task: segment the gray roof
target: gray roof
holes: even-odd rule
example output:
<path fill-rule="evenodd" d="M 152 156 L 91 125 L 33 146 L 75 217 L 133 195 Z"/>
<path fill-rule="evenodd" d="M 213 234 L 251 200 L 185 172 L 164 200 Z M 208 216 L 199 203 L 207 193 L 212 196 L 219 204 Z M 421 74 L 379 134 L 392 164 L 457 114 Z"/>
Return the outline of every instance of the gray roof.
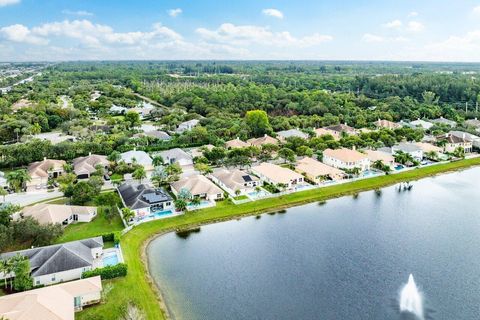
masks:
<path fill-rule="evenodd" d="M 34 277 L 56 273 L 85 267 L 92 266 L 93 262 L 93 257 L 91 251 L 94 248 L 103 247 L 103 241 L 102 237 L 96 237 L 87 239 L 60 244 L 12 252 L 1 254 L 0 259 L 7 259 L 18 254 L 25 256 L 30 260 L 31 274 Z"/>
<path fill-rule="evenodd" d="M 139 209 L 149 207 L 152 205 L 168 201 L 172 201 L 171 196 L 161 188 L 152 188 L 144 184 L 134 183 L 124 183 L 118 187 L 118 191 L 124 202 L 126 206 L 132 209 Z"/>
<path fill-rule="evenodd" d="M 158 139 L 163 140 L 170 140 L 172 139 L 170 135 L 163 131 L 148 131 L 143 134 L 146 136 L 147 136 Z"/>
<path fill-rule="evenodd" d="M 175 148 L 168 150 L 159 152 L 158 155 L 160 155 L 163 159 L 165 163 L 171 163 L 176 162 L 181 159 L 183 159 L 192 160 L 192 156 L 187 153 L 181 149 L 179 148 Z"/>
<path fill-rule="evenodd" d="M 442 124 L 449 125 L 447 126 L 455 127 L 457 125 L 456 121 L 450 120 L 442 117 L 437 119 L 432 120 L 433 123 Z"/>
<path fill-rule="evenodd" d="M 469 133 L 468 132 L 456 131 L 451 131 L 447 134 L 452 135 L 460 138 L 464 138 L 468 141 L 474 142 L 480 140 L 480 137 L 477 136 Z"/>
<path fill-rule="evenodd" d="M 422 151 L 422 150 L 420 147 L 413 143 L 409 143 L 403 142 L 392 147 L 393 152 L 394 151 L 398 151 L 399 150 L 407 153 L 411 152 L 415 152 Z"/>
<path fill-rule="evenodd" d="M 307 139 L 308 137 L 308 135 L 301 131 L 297 129 L 289 129 L 291 130 L 286 130 L 278 132 L 277 131 L 277 135 L 282 137 L 286 139 L 286 138 L 295 137 L 301 137 L 299 138 Z"/>

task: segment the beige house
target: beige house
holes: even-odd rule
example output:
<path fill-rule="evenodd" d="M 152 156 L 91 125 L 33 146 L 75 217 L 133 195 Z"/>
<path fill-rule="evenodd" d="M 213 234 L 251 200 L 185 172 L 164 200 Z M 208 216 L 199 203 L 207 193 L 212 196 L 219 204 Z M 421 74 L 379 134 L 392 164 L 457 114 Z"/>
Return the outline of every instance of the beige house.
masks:
<path fill-rule="evenodd" d="M 90 222 L 97 214 L 97 207 L 75 206 L 55 204 L 40 203 L 32 206 L 26 207 L 22 210 L 21 216 L 26 217 L 31 217 L 38 221 L 41 224 L 57 224 L 68 225 L 77 222 Z"/>
<path fill-rule="evenodd" d="M 326 149 L 323 153 L 323 162 L 328 165 L 336 168 L 345 169 L 351 169 L 358 168 L 362 171 L 368 170 L 370 167 L 370 161 L 367 155 L 351 149 L 342 148 L 340 149 Z"/>
<path fill-rule="evenodd" d="M 261 147 L 262 145 L 269 144 L 275 144 L 275 145 L 279 144 L 279 141 L 276 139 L 265 134 L 263 137 L 258 138 L 254 138 L 247 140 L 247 143 L 252 146 L 254 146 Z"/>
<path fill-rule="evenodd" d="M 367 156 L 371 164 L 377 161 L 382 161 L 383 164 L 389 166 L 393 168 L 395 163 L 395 160 L 392 154 L 390 153 L 377 150 L 367 150 L 363 151 Z"/>
<path fill-rule="evenodd" d="M 403 126 L 399 124 L 388 120 L 383 120 L 379 119 L 373 124 L 378 128 L 384 128 L 394 130 L 392 129 L 397 129 L 402 127 Z"/>
<path fill-rule="evenodd" d="M 88 278 L 61 284 L 50 286 L 32 290 L 0 297 L 0 317 L 10 320 L 74 320 L 76 311 L 80 311 L 85 306 L 91 305 L 100 302 L 101 298 L 102 285 L 100 276 Z"/>
<path fill-rule="evenodd" d="M 224 191 L 203 175 L 194 175 L 190 176 L 187 176 L 171 184 L 172 193 L 176 196 L 180 193 L 182 189 L 188 190 L 191 193 L 192 197 L 197 197 L 211 201 L 222 199 L 224 194 Z"/>
<path fill-rule="evenodd" d="M 424 153 L 433 152 L 440 153 L 443 151 L 442 148 L 436 146 L 430 143 L 422 142 L 416 142 L 415 145 L 416 145 L 423 150 Z"/>
<path fill-rule="evenodd" d="M 314 131 L 317 137 L 325 136 L 328 135 L 332 136 L 335 140 L 339 140 L 340 139 L 340 135 L 336 132 L 331 131 L 324 128 L 316 128 L 318 129 L 314 129 Z"/>
<path fill-rule="evenodd" d="M 227 149 L 244 148 L 249 147 L 250 145 L 250 144 L 241 140 L 237 137 L 237 138 L 226 142 L 225 145 Z"/>
<path fill-rule="evenodd" d="M 89 156 L 84 157 L 80 157 L 73 160 L 74 173 L 76 174 L 78 179 L 88 179 L 96 170 L 96 166 L 100 166 L 107 171 L 111 163 L 108 161 L 106 156 L 89 154 Z"/>
<path fill-rule="evenodd" d="M 43 158 L 45 160 L 32 163 L 28 166 L 27 172 L 31 178 L 31 181 L 27 182 L 27 188 L 39 188 L 46 185 L 49 178 L 56 178 L 64 173 L 64 167 L 66 164 L 66 162 L 62 160 L 57 160 Z"/>
<path fill-rule="evenodd" d="M 356 130 L 352 127 L 351 127 L 346 124 L 336 124 L 338 125 L 334 125 L 323 128 L 324 129 L 332 135 L 336 139 L 340 139 L 342 136 L 342 134 L 351 135 L 356 135 L 358 134 Z"/>
<path fill-rule="evenodd" d="M 445 144 L 443 150 L 446 152 L 453 153 L 456 149 L 461 148 L 463 149 L 465 153 L 469 153 L 472 152 L 473 148 L 473 144 L 471 140 L 467 139 L 465 132 L 462 136 L 459 136 L 451 134 L 446 134 L 445 136 L 441 136 L 436 139 L 439 141 L 444 141 Z"/>
<path fill-rule="evenodd" d="M 243 195 L 253 191 L 255 187 L 259 186 L 262 184 L 259 178 L 249 174 L 247 172 L 237 169 L 231 169 L 221 168 L 214 171 L 210 176 L 211 179 L 225 190 L 232 196 L 236 196 L 237 189 Z"/>
<path fill-rule="evenodd" d="M 282 184 L 286 186 L 286 189 L 293 189 L 297 185 L 305 184 L 303 175 L 289 169 L 274 164 L 268 163 L 261 163 L 260 165 L 254 166 L 251 169 L 252 173 L 258 176 L 262 180 L 266 182 L 271 184 L 276 185 Z"/>
<path fill-rule="evenodd" d="M 336 168 L 329 166 L 314 159 L 309 157 L 305 157 L 297 162 L 295 169 L 298 173 L 305 175 L 308 179 L 316 184 L 320 184 L 327 179 L 336 180 L 340 180 L 344 178 L 345 174 L 344 172 Z"/>

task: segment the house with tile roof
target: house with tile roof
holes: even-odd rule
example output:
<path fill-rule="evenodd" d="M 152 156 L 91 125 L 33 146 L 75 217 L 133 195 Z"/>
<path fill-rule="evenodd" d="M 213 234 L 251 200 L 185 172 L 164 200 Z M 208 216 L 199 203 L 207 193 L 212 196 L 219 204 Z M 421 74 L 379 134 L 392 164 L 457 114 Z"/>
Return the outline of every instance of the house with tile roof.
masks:
<path fill-rule="evenodd" d="M 460 136 L 452 134 L 447 133 L 445 135 L 437 137 L 437 141 L 440 143 L 444 142 L 443 143 L 443 148 L 444 152 L 452 153 L 456 151 L 459 147 L 463 149 L 465 153 L 471 153 L 473 149 L 473 145 L 472 140 L 467 139 L 466 133 Z"/>
<path fill-rule="evenodd" d="M 298 185 L 306 184 L 303 175 L 287 168 L 286 168 L 270 163 L 265 162 L 251 168 L 251 172 L 259 177 L 263 181 L 277 186 L 284 185 L 286 190 L 293 189 Z"/>
<path fill-rule="evenodd" d="M 402 127 L 402 125 L 388 120 L 382 119 L 378 119 L 374 124 L 376 127 L 380 129 L 380 128 L 391 129 L 389 130 L 397 129 Z"/>
<path fill-rule="evenodd" d="M 179 194 L 183 189 L 189 191 L 192 197 L 192 198 L 197 197 L 201 199 L 205 199 L 209 201 L 213 202 L 217 200 L 223 199 L 224 195 L 224 191 L 203 175 L 190 175 L 182 178 L 178 181 L 171 183 L 171 189 L 173 194 L 178 197 Z"/>
<path fill-rule="evenodd" d="M 370 169 L 370 161 L 367 155 L 359 152 L 355 150 L 344 148 L 339 149 L 326 149 L 323 153 L 323 163 L 336 168 L 343 169 L 352 169 L 357 168 L 363 171 Z"/>
<path fill-rule="evenodd" d="M 153 170 L 153 161 L 152 159 L 146 152 L 142 151 L 137 151 L 135 148 L 134 150 L 128 151 L 121 154 L 121 160 L 125 162 L 127 164 L 131 164 L 136 163 L 143 166 L 146 171 L 150 171 Z"/>
<path fill-rule="evenodd" d="M 93 154 L 89 154 L 88 156 L 84 157 L 79 157 L 73 160 L 73 170 L 76 175 L 78 179 L 88 179 L 92 174 L 96 172 L 96 167 L 99 166 L 103 168 L 107 173 L 110 163 L 106 156 Z"/>
<path fill-rule="evenodd" d="M 280 131 L 276 133 L 278 138 L 281 142 L 284 142 L 289 138 L 293 137 L 297 137 L 303 139 L 308 139 L 309 135 L 303 132 L 298 129 L 292 129 L 288 130 Z"/>
<path fill-rule="evenodd" d="M 49 285 L 74 280 L 81 279 L 82 273 L 97 268 L 103 267 L 103 262 L 102 258 L 103 252 L 103 240 L 101 236 L 93 238 L 41 247 L 0 254 L 0 260 L 4 260 L 19 255 L 26 257 L 30 260 L 31 276 L 33 279 L 33 285 L 37 286 L 42 285 Z M 13 273 L 9 274 L 0 273 L 0 279 L 16 277 Z"/>
<path fill-rule="evenodd" d="M 98 303 L 101 301 L 102 283 L 99 275 L 97 276 L 66 283 L 54 285 L 28 291 L 7 295 L 0 297 L 0 318 L 11 320 L 74 320 L 76 311 L 81 311 L 83 307 Z"/>
<path fill-rule="evenodd" d="M 248 140 L 247 141 L 248 144 L 252 146 L 261 147 L 262 145 L 269 144 L 275 144 L 275 145 L 279 144 L 279 141 L 276 139 L 266 134 L 264 136 L 257 138 L 252 138 Z"/>
<path fill-rule="evenodd" d="M 307 177 L 308 179 L 316 184 L 320 184 L 326 180 L 340 180 L 345 177 L 345 173 L 341 170 L 327 165 L 314 159 L 309 157 L 305 157 L 304 159 L 298 160 L 295 166 L 295 171 Z"/>
<path fill-rule="evenodd" d="M 97 207 L 85 206 L 64 205 L 58 204 L 39 203 L 34 205 L 23 208 L 21 214 L 22 218 L 31 217 L 39 222 L 39 223 L 44 225 L 49 224 L 60 224 L 64 226 L 78 222 L 90 222 L 97 214 Z"/>
<path fill-rule="evenodd" d="M 250 145 L 250 144 L 241 140 L 237 137 L 236 139 L 233 139 L 225 143 L 225 147 L 228 149 L 243 148 L 249 147 Z"/>
<path fill-rule="evenodd" d="M 193 159 L 192 155 L 189 154 L 183 150 L 179 148 L 173 148 L 175 149 L 171 149 L 155 153 L 155 155 L 157 155 L 162 157 L 164 163 L 168 165 L 172 164 L 177 163 L 181 166 L 188 166 L 193 165 Z"/>
<path fill-rule="evenodd" d="M 30 177 L 31 177 L 31 181 L 27 182 L 27 188 L 35 188 L 39 187 L 46 186 L 49 178 L 57 178 L 65 172 L 64 169 L 66 162 L 62 160 L 57 160 L 44 158 L 44 160 L 31 163 L 28 167 L 27 171 Z"/>
<path fill-rule="evenodd" d="M 233 197 L 237 196 L 236 192 L 238 191 L 240 194 L 244 195 L 250 192 L 253 192 L 255 188 L 261 185 L 261 181 L 258 177 L 251 175 L 245 171 L 237 169 L 220 168 L 215 170 L 210 176 L 213 182 L 214 182 L 221 187 L 226 191 Z"/>

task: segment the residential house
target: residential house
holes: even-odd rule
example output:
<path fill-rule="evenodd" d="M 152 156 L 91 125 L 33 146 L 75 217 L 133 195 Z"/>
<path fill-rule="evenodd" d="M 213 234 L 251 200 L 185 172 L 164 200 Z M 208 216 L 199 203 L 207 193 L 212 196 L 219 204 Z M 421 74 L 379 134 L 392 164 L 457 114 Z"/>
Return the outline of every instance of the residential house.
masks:
<path fill-rule="evenodd" d="M 343 134 L 350 135 L 357 135 L 357 131 L 352 127 L 351 127 L 346 124 L 336 124 L 338 125 L 334 125 L 323 128 L 328 132 L 337 140 L 341 138 Z"/>
<path fill-rule="evenodd" d="M 285 142 L 288 138 L 293 137 L 297 137 L 303 139 L 308 139 L 309 135 L 303 132 L 298 129 L 292 129 L 288 130 L 280 131 L 276 133 L 278 138 L 281 142 Z"/>
<path fill-rule="evenodd" d="M 237 136 L 237 138 L 226 142 L 225 145 L 226 148 L 229 149 L 241 148 L 245 148 L 250 146 L 250 144 L 241 140 Z"/>
<path fill-rule="evenodd" d="M 411 121 L 409 124 L 410 127 L 415 128 L 421 128 L 425 130 L 428 130 L 434 126 L 434 124 L 430 122 L 424 120 L 418 119 L 414 121 Z"/>
<path fill-rule="evenodd" d="M 186 121 L 180 124 L 176 130 L 177 131 L 175 132 L 180 134 L 186 132 L 184 131 L 189 131 L 193 129 L 194 127 L 198 125 L 200 121 L 197 119 L 191 119 L 193 120 Z"/>
<path fill-rule="evenodd" d="M 415 142 L 414 144 L 420 148 L 421 148 L 424 154 L 427 153 L 431 152 L 440 153 L 443 151 L 442 148 L 436 146 L 430 143 L 422 142 Z"/>
<path fill-rule="evenodd" d="M 8 259 L 17 255 L 24 256 L 30 260 L 31 276 L 33 279 L 33 285 L 37 286 L 42 285 L 49 285 L 74 280 L 81 279 L 82 273 L 97 268 L 103 267 L 103 262 L 102 258 L 103 252 L 103 238 L 101 236 L 93 238 L 59 244 L 0 254 L 0 260 Z M 8 274 L 0 273 L 0 279 L 11 278 L 15 276 L 14 274 Z"/>
<path fill-rule="evenodd" d="M 248 140 L 247 141 L 248 144 L 252 146 L 260 147 L 263 145 L 268 144 L 272 144 L 276 145 L 280 142 L 278 140 L 266 134 L 262 137 L 256 138 L 252 138 Z"/>
<path fill-rule="evenodd" d="M 137 151 L 135 148 L 134 150 L 128 151 L 121 154 L 121 160 L 130 165 L 134 163 L 138 164 L 143 166 L 146 171 L 150 171 L 154 169 L 153 165 L 153 161 L 152 159 L 146 152 L 142 151 Z"/>
<path fill-rule="evenodd" d="M 90 153 L 88 156 L 83 157 L 79 157 L 73 160 L 73 170 L 76 175 L 78 179 L 88 179 L 92 174 L 96 172 L 97 165 L 103 168 L 105 173 L 108 171 L 110 164 L 106 156 L 93 154 Z"/>
<path fill-rule="evenodd" d="M 116 188 L 119 194 L 125 207 L 127 207 L 133 211 L 137 217 L 142 217 L 147 216 L 155 212 L 165 211 L 174 209 L 173 200 L 171 196 L 162 188 L 153 188 L 144 184 L 135 183 L 125 183 Z"/>
<path fill-rule="evenodd" d="M 47 182 L 49 178 L 56 178 L 64 173 L 64 167 L 66 164 L 66 162 L 62 160 L 57 160 L 43 158 L 45 160 L 32 163 L 28 166 L 27 172 L 31 178 L 31 181 L 27 182 L 27 188 L 37 188 L 41 187 L 46 186 Z"/>
<path fill-rule="evenodd" d="M 23 208 L 21 215 L 23 218 L 31 217 L 38 221 L 39 223 L 44 225 L 49 224 L 56 224 L 67 225 L 78 222 L 90 222 L 97 214 L 97 208 L 89 206 L 81 206 L 41 203 Z"/>
<path fill-rule="evenodd" d="M 168 165 L 172 164 L 177 163 L 181 166 L 189 166 L 193 165 L 193 157 L 189 154 L 183 150 L 179 148 L 175 148 L 173 149 L 167 150 L 156 153 L 156 155 L 158 155 L 162 157 L 164 163 Z"/>
<path fill-rule="evenodd" d="M 255 176 L 251 175 L 246 172 L 242 170 L 236 169 L 231 169 L 221 168 L 214 171 L 210 176 L 213 182 L 220 186 L 232 196 L 236 196 L 237 190 L 240 194 L 244 195 L 250 192 L 254 191 L 255 187 L 260 186 L 261 182 L 259 178 Z"/>
<path fill-rule="evenodd" d="M 336 168 L 344 169 L 348 169 L 350 170 L 356 168 L 360 169 L 362 171 L 368 170 L 370 167 L 370 161 L 367 155 L 351 149 L 342 148 L 340 149 L 326 149 L 323 153 L 323 163 Z"/>
<path fill-rule="evenodd" d="M 414 160 L 420 161 L 423 159 L 424 155 L 422 148 L 418 146 L 414 143 L 408 142 L 401 142 L 401 143 L 394 145 L 391 149 L 392 155 L 394 155 L 398 153 L 398 152 L 402 152 L 411 155 Z"/>
<path fill-rule="evenodd" d="M 111 114 L 118 115 L 125 114 L 129 109 L 125 107 L 114 105 L 113 104 L 111 108 L 110 106 L 109 113 Z"/>
<path fill-rule="evenodd" d="M 393 168 L 395 163 L 395 160 L 391 153 L 392 152 L 386 152 L 379 150 L 364 150 L 363 152 L 366 154 L 371 164 L 375 163 L 377 161 L 382 161 L 383 164 L 389 166 Z"/>
<path fill-rule="evenodd" d="M 112 127 L 108 125 L 105 125 L 97 124 L 89 127 L 89 130 L 94 132 L 97 133 L 103 134 L 107 134 L 111 133 L 112 129 Z"/>
<path fill-rule="evenodd" d="M 75 312 L 80 311 L 86 306 L 98 303 L 101 301 L 102 284 L 100 275 L 93 277 L 27 291 L 8 295 L 0 297 L 0 318 L 14 320 L 74 320 L 75 316 Z"/>
<path fill-rule="evenodd" d="M 459 138 L 464 138 L 471 142 L 472 142 L 472 144 L 473 148 L 480 149 L 480 137 L 472 134 L 460 131 L 450 131 L 449 134 L 452 135 L 453 135 Z"/>
<path fill-rule="evenodd" d="M 251 172 L 259 177 L 263 181 L 277 186 L 281 185 L 285 186 L 285 189 L 294 189 L 298 185 L 305 184 L 304 177 L 300 174 L 287 168 L 282 167 L 277 165 L 265 162 L 251 168 Z"/>
<path fill-rule="evenodd" d="M 449 134 L 448 133 L 443 136 L 436 137 L 438 142 L 442 142 L 444 143 L 444 147 L 443 148 L 444 152 L 452 153 L 456 151 L 459 147 L 463 149 L 465 153 L 470 153 L 473 149 L 473 145 L 471 140 L 467 139 L 466 134 L 465 132 L 461 137 L 451 134 Z"/>
<path fill-rule="evenodd" d="M 148 131 L 141 134 L 139 135 L 141 135 L 155 139 L 160 140 L 167 141 L 172 139 L 172 137 L 167 133 L 163 131 L 156 130 L 154 131 Z"/>
<path fill-rule="evenodd" d="M 134 108 L 130 109 L 131 110 L 137 112 L 142 120 L 150 116 L 151 112 L 155 109 L 155 106 L 145 101 L 141 101 L 143 102 L 138 106 Z"/>
<path fill-rule="evenodd" d="M 304 159 L 298 160 L 295 167 L 295 171 L 305 176 L 309 180 L 316 184 L 320 184 L 326 180 L 340 180 L 344 178 L 345 174 L 344 172 L 336 168 L 327 165 L 314 159 L 309 157 L 305 157 Z"/>
<path fill-rule="evenodd" d="M 317 137 L 326 136 L 330 135 L 331 136 L 336 140 L 339 140 L 340 138 L 340 134 L 336 133 L 338 132 L 328 130 L 324 128 L 316 128 L 318 129 L 314 129 L 314 131 Z"/>
<path fill-rule="evenodd" d="M 472 119 L 470 119 L 465 121 L 465 124 L 468 126 L 476 128 L 480 128 L 480 120 L 479 120 L 476 118 Z"/>
<path fill-rule="evenodd" d="M 212 151 L 211 150 L 216 146 L 209 144 L 199 147 L 190 149 L 189 152 L 192 157 L 192 158 L 203 157 L 204 150 Z"/>
<path fill-rule="evenodd" d="M 190 175 L 192 176 L 183 177 L 178 181 L 171 183 L 171 189 L 173 194 L 178 197 L 179 193 L 184 189 L 190 192 L 192 198 L 197 197 L 213 202 L 217 200 L 223 199 L 224 191 L 203 175 Z"/>
<path fill-rule="evenodd" d="M 402 127 L 402 125 L 388 120 L 384 120 L 378 119 L 374 124 L 378 129 L 383 128 L 392 130 L 397 129 Z"/>
<path fill-rule="evenodd" d="M 430 121 L 432 122 L 432 123 L 440 125 L 444 125 L 454 128 L 452 127 L 456 127 L 457 125 L 456 121 L 451 120 L 441 117 Z"/>

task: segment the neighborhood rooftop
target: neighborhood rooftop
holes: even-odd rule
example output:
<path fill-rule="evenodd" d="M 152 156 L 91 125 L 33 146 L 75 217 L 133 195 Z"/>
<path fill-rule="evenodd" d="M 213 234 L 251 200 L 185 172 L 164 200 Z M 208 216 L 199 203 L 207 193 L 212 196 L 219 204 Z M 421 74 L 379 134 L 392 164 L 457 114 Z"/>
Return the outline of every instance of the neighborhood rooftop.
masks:
<path fill-rule="evenodd" d="M 124 183 L 117 188 L 126 206 L 132 209 L 138 209 L 148 207 L 152 204 L 172 200 L 171 196 L 162 189 L 158 188 L 154 189 L 144 184 L 134 183 Z"/>

